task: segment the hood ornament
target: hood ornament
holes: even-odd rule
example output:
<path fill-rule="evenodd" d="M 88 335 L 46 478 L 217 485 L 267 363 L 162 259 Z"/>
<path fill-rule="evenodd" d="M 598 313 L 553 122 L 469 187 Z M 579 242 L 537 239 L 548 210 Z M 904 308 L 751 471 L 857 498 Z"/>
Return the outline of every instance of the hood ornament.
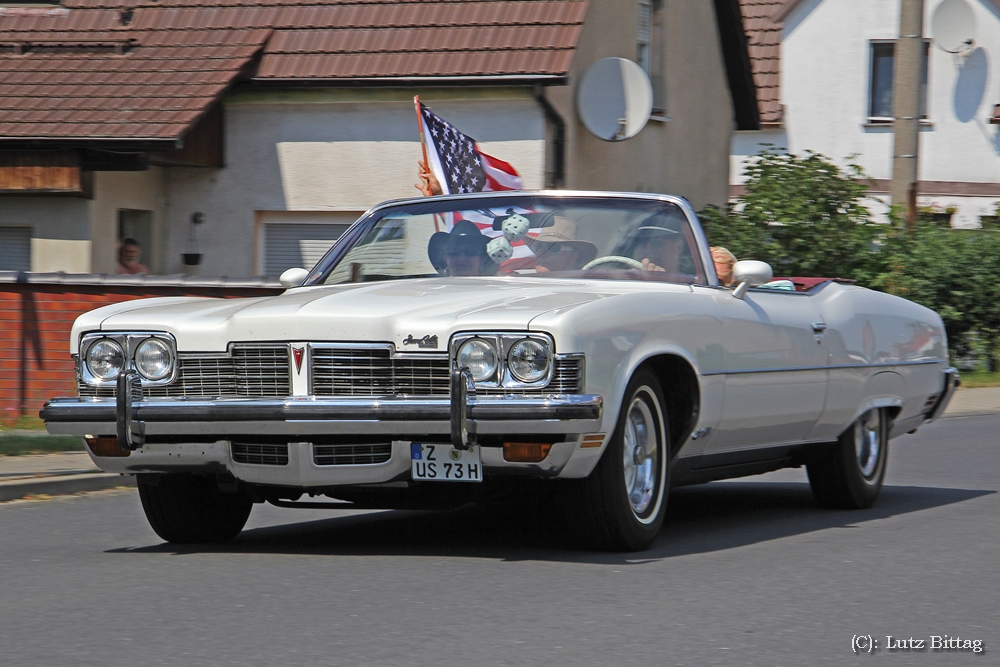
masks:
<path fill-rule="evenodd" d="M 426 335 L 419 339 L 414 338 L 412 334 L 408 334 L 406 338 L 401 342 L 405 346 L 416 344 L 419 348 L 423 349 L 427 348 L 434 349 L 438 348 L 438 337 L 435 335 Z"/>

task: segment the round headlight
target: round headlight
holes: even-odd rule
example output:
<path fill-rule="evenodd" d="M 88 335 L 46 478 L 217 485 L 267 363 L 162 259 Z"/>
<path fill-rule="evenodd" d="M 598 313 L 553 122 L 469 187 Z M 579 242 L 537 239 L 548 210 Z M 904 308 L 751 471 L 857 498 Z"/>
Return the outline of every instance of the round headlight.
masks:
<path fill-rule="evenodd" d="M 125 366 L 125 355 L 121 345 L 111 339 L 101 339 L 88 348 L 86 359 L 87 368 L 95 378 L 106 381 L 115 379 Z"/>
<path fill-rule="evenodd" d="M 135 351 L 134 359 L 136 368 L 142 376 L 149 380 L 162 380 L 172 372 L 172 358 L 169 345 L 162 340 L 155 338 L 149 338 L 142 342 Z"/>
<path fill-rule="evenodd" d="M 550 361 L 550 355 L 547 346 L 536 339 L 526 338 L 515 343 L 510 349 L 508 355 L 508 366 L 513 376 L 521 382 L 532 383 L 542 380 L 548 372 Z"/>
<path fill-rule="evenodd" d="M 469 367 L 474 382 L 483 382 L 493 379 L 496 375 L 498 367 L 498 355 L 495 347 L 486 340 L 474 338 L 462 344 L 457 355 L 457 363 L 459 367 Z"/>

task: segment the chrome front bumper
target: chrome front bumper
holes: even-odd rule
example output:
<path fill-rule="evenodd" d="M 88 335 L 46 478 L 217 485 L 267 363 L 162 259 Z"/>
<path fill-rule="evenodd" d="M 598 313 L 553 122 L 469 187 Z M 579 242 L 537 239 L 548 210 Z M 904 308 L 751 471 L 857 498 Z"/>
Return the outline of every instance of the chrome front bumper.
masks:
<path fill-rule="evenodd" d="M 454 403 L 448 398 L 329 399 L 317 398 L 199 400 L 158 398 L 136 401 L 111 399 L 59 398 L 47 402 L 41 413 L 49 433 L 116 437 L 124 450 L 120 456 L 91 456 L 100 469 L 115 473 L 196 472 L 228 472 L 242 481 L 256 484 L 305 488 L 381 483 L 408 478 L 410 468 L 409 441 L 449 441 L 454 435 L 454 416 L 459 415 L 468 434 L 511 436 L 547 434 L 556 438 L 549 455 L 539 463 L 514 463 L 505 461 L 501 447 L 482 447 L 482 463 L 488 474 L 584 477 L 595 467 L 601 448 L 580 448 L 580 434 L 601 431 L 602 397 L 594 395 L 563 395 L 543 397 L 470 397 Z M 385 435 L 392 443 L 391 459 L 383 463 L 354 465 L 319 465 L 313 458 L 313 436 Z M 287 444 L 287 464 L 239 463 L 232 454 L 231 443 L 242 437 L 266 437 Z"/>
<path fill-rule="evenodd" d="M 138 401 L 129 405 L 131 420 L 137 423 L 148 440 L 157 436 L 190 437 L 198 441 L 223 440 L 242 435 L 273 435 L 290 437 L 329 434 L 403 435 L 411 434 L 450 435 L 453 405 L 449 398 L 398 398 L 372 399 L 295 397 L 282 399 L 251 399 L 227 398 L 208 400 L 158 398 Z M 600 395 L 575 394 L 543 397 L 470 397 L 466 408 L 470 431 L 482 435 L 550 434 L 581 434 L 600 430 L 603 404 Z M 50 434 L 115 436 L 119 433 L 116 399 L 56 398 L 46 403 L 40 414 Z"/>

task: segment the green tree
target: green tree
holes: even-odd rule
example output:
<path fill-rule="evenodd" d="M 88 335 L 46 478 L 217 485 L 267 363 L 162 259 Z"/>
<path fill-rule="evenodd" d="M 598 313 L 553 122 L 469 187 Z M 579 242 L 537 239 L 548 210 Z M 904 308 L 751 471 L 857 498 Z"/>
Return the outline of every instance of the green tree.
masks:
<path fill-rule="evenodd" d="M 767 261 L 778 276 L 819 276 L 853 278 L 866 283 L 883 270 L 879 241 L 886 231 L 885 226 L 872 221 L 868 210 L 862 203 L 868 189 L 862 181 L 864 175 L 860 167 L 852 164 L 844 170 L 820 154 L 809 152 L 801 156 L 778 152 L 769 148 L 747 163 L 746 193 L 724 210 L 711 207 L 700 213 L 710 243 L 727 247 L 739 258 Z"/>

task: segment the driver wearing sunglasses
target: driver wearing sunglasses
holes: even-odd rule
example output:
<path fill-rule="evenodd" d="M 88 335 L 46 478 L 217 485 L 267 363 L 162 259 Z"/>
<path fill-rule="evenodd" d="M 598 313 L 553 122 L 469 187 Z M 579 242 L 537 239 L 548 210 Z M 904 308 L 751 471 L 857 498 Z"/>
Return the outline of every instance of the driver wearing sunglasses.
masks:
<path fill-rule="evenodd" d="M 481 233 L 478 227 L 470 221 L 464 220 L 456 223 L 451 232 L 438 232 L 432 235 L 428 247 L 428 254 L 434 268 L 444 275 L 453 276 L 475 276 L 488 275 L 496 271 L 496 265 L 489 259 L 486 250 L 489 239 Z"/>

